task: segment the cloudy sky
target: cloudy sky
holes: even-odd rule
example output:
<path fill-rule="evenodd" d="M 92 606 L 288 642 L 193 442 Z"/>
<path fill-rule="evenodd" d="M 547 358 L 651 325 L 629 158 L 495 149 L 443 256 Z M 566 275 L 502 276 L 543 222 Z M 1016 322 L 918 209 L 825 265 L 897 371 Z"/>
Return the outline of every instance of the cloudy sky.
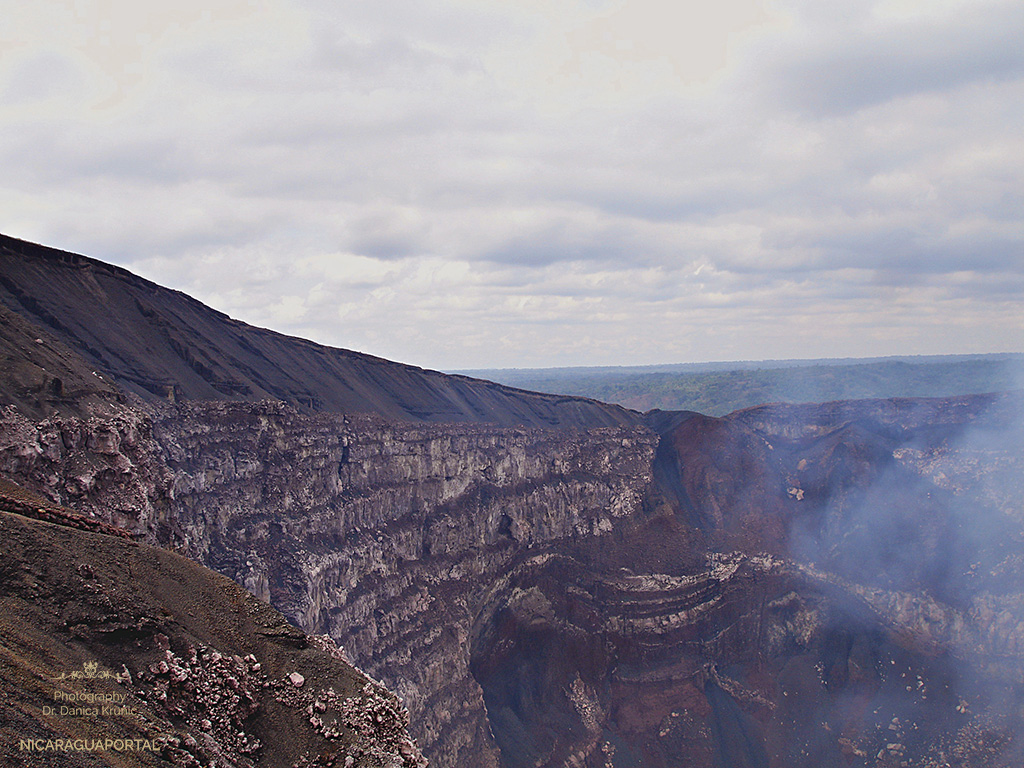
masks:
<path fill-rule="evenodd" d="M 250 323 L 431 368 L 641 364 L 717 360 L 1024 350 L 1024 5 L 1018 0 L 718 0 L 179 0 L 158 10 L 136 0 L 0 0 L 0 231 L 117 263 Z"/>

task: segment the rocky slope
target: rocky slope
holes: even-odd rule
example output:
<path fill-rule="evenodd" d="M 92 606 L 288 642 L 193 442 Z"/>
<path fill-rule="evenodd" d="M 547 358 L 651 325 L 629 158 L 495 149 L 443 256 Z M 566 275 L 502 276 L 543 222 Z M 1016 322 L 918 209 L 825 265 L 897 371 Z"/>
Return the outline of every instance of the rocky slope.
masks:
<path fill-rule="evenodd" d="M 408 717 L 395 696 L 351 666 L 329 638 L 307 636 L 228 579 L 175 554 L 118 537 L 45 522 L 2 511 L 0 517 L 4 554 L 0 572 L 0 760 L 5 766 L 221 766 L 235 768 L 262 766 L 426 766 L 407 731 Z M 33 510 L 73 519 L 75 515 L 14 492 L 8 483 L 0 491 L 0 505 L 32 504 Z"/>
<path fill-rule="evenodd" d="M 581 399 L 537 395 L 460 377 L 450 377 L 287 337 L 239 324 L 190 299 L 100 262 L 9 239 L 0 242 L 0 298 L 9 303 L 11 365 L 3 374 L 3 390 L 10 404 L 3 417 L 4 470 L 53 497 L 186 553 L 228 575 L 280 608 L 303 627 L 334 631 L 366 666 L 386 675 L 412 708 L 418 734 L 442 765 L 494 753 L 479 692 L 462 645 L 473 617 L 475 594 L 521 550 L 567 538 L 605 534 L 639 507 L 649 476 L 653 437 L 629 411 Z M 109 388 L 114 393 L 100 409 L 91 403 Z M 69 390 L 71 380 L 93 385 L 93 390 Z"/>
<path fill-rule="evenodd" d="M 7 404 L 16 405 L 22 413 L 38 419 L 59 411 L 66 414 L 85 415 L 111 412 L 126 403 L 122 393 L 78 355 L 63 344 L 51 333 L 31 323 L 0 303 L 0 386 Z"/>

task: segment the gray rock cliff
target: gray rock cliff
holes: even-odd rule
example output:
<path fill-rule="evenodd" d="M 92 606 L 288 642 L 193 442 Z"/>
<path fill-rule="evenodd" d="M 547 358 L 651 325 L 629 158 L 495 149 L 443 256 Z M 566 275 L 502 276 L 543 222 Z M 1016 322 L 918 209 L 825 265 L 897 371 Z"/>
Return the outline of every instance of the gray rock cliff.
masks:
<path fill-rule="evenodd" d="M 167 406 L 151 414 L 129 409 L 114 417 L 60 417 L 33 423 L 11 408 L 0 416 L 0 469 L 63 502 L 140 533 L 147 539 L 175 549 L 233 579 L 278 608 L 309 633 L 331 635 L 359 665 L 394 689 L 409 709 L 414 737 L 436 765 L 498 764 L 479 686 L 468 669 L 470 629 L 493 583 L 516 562 L 560 543 L 608 536 L 639 513 L 649 484 L 656 436 L 641 427 L 570 431 L 467 425 L 399 425 L 371 417 L 304 415 L 283 404 L 214 402 Z"/>

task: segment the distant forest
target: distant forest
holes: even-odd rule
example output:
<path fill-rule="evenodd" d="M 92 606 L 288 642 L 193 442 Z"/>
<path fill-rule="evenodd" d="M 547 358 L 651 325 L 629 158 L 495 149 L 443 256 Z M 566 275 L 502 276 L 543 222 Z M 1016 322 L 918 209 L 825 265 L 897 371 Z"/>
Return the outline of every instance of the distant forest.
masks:
<path fill-rule="evenodd" d="M 848 399 L 947 396 L 1024 389 L 1024 354 L 994 354 L 969 356 L 927 356 L 856 359 L 799 360 L 688 364 L 636 367 L 596 367 L 525 369 L 466 370 L 459 373 L 533 391 L 588 397 L 638 410 L 691 410 L 710 415 L 724 415 L 738 409 L 771 402 L 823 402 Z"/>

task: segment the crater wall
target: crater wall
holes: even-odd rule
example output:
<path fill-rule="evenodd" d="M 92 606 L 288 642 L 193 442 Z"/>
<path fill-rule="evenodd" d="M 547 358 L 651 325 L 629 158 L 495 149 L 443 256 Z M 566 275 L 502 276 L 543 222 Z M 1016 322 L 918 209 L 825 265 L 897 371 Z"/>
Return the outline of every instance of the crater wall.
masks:
<path fill-rule="evenodd" d="M 139 532 L 148 540 L 172 547 L 230 577 L 283 612 L 308 633 L 330 633 L 356 663 L 397 692 L 410 711 L 413 734 L 434 765 L 499 765 L 498 754 L 489 732 L 481 689 L 469 670 L 471 626 L 495 580 L 520 561 L 558 544 L 610 537 L 639 517 L 649 485 L 657 436 L 645 429 L 632 427 L 569 430 L 463 425 L 393 424 L 371 417 L 304 415 L 280 403 L 185 403 L 148 412 L 126 409 L 114 417 L 58 417 L 34 423 L 7 408 L 0 421 L 0 470 L 56 500 Z"/>

